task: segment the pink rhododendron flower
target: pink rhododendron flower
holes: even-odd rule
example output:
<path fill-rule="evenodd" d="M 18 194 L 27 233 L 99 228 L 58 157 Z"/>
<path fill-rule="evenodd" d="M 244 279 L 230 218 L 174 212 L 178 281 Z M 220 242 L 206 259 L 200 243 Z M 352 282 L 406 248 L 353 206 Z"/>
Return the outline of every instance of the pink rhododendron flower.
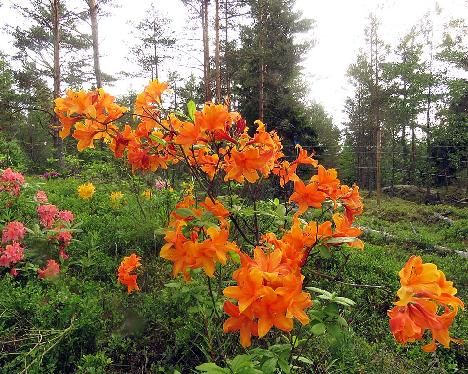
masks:
<path fill-rule="evenodd" d="M 47 204 L 49 205 L 42 205 L 37 208 L 37 212 L 39 216 L 39 220 L 42 226 L 46 228 L 51 228 L 54 223 L 59 211 L 55 205 Z"/>
<path fill-rule="evenodd" d="M 0 250 L 0 266 L 9 267 L 15 264 L 23 259 L 24 255 L 24 251 L 20 244 L 16 242 L 12 243 L 14 244 L 9 245 L 8 244 L 4 250 Z"/>
<path fill-rule="evenodd" d="M 58 219 L 69 223 L 73 221 L 74 220 L 74 216 L 72 212 L 67 210 L 63 210 L 58 213 Z"/>
<path fill-rule="evenodd" d="M 45 268 L 41 269 L 38 270 L 38 275 L 41 279 L 54 277 L 58 276 L 58 275 L 60 271 L 60 267 L 58 263 L 55 260 L 49 259 Z"/>
<path fill-rule="evenodd" d="M 25 234 L 25 228 L 23 224 L 23 223 L 16 221 L 8 223 L 4 227 L 2 233 L 2 242 L 4 243 L 16 241 L 20 241 L 24 238 Z"/>
<path fill-rule="evenodd" d="M 61 231 L 56 237 L 56 238 L 59 242 L 62 249 L 66 247 L 70 244 L 72 238 L 72 234 L 68 231 Z"/>
<path fill-rule="evenodd" d="M 48 201 L 48 197 L 46 193 L 44 191 L 40 190 L 39 192 L 38 190 L 35 196 L 35 200 L 40 203 L 47 203 Z"/>
<path fill-rule="evenodd" d="M 169 183 L 166 181 L 159 178 L 158 178 L 155 180 L 154 187 L 158 190 L 164 189 L 169 187 Z"/>
<path fill-rule="evenodd" d="M 19 196 L 21 187 L 25 182 L 23 175 L 17 172 L 15 172 L 10 168 L 6 168 L 0 176 L 0 192 L 4 191 L 14 196 Z"/>

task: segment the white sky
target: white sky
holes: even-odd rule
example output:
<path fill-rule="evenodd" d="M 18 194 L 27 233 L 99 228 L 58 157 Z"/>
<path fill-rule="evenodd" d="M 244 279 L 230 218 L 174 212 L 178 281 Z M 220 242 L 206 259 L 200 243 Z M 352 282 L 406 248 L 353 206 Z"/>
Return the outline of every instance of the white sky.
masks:
<path fill-rule="evenodd" d="M 343 110 L 345 98 L 353 92 L 345 73 L 349 65 L 354 62 L 359 49 L 364 47 L 364 29 L 367 17 L 371 11 L 376 12 L 382 22 L 382 38 L 394 47 L 403 35 L 429 11 L 435 9 L 436 0 L 296 0 L 296 9 L 302 13 L 304 17 L 314 19 L 316 23 L 314 30 L 304 38 L 314 38 L 317 44 L 304 58 L 304 77 L 310 88 L 309 100 L 317 101 L 323 105 L 328 113 L 332 115 L 336 125 L 340 126 L 345 117 Z M 151 2 L 147 0 L 114 0 L 121 6 L 112 10 L 110 17 L 102 19 L 100 26 L 100 45 L 102 57 L 101 65 L 104 72 L 114 74 L 124 71 L 131 71 L 135 68 L 125 59 L 131 42 L 129 21 L 138 22 Z M 179 0 L 154 0 L 154 4 L 171 19 L 176 33 L 194 34 L 188 28 L 188 11 Z M 443 11 L 440 17 L 434 18 L 436 32 L 442 30 L 442 26 L 449 18 L 468 18 L 468 0 L 441 0 L 437 2 Z M 186 66 L 196 66 L 196 61 L 190 61 L 185 57 L 179 60 L 173 59 L 168 66 L 162 68 L 161 78 L 165 78 L 168 70 L 180 70 L 182 77 L 188 76 L 192 70 L 198 76 L 201 72 Z M 141 90 L 148 79 L 125 78 L 119 80 L 111 90 L 113 94 L 124 94 L 130 89 Z M 0 9 L 0 25 L 10 22 L 15 17 L 9 6 L 14 0 L 3 0 L 3 5 Z M 10 42 L 7 35 L 1 30 L 0 49 L 8 53 Z M 74 4 L 84 3 L 84 0 L 66 0 Z"/>

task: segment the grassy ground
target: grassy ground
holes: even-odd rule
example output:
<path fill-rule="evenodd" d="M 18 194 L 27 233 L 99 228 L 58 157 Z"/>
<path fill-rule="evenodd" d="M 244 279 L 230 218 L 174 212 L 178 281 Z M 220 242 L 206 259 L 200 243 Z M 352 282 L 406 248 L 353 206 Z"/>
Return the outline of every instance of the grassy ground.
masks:
<path fill-rule="evenodd" d="M 197 306 L 204 305 L 205 285 L 196 281 L 188 286 L 170 279 L 170 266 L 157 255 L 163 241 L 156 231 L 164 226 L 167 211 L 177 198 L 177 193 L 159 193 L 150 201 L 143 200 L 131 191 L 132 185 L 123 186 L 127 202 L 117 211 L 110 206 L 108 195 L 110 191 L 122 189 L 122 185 L 97 184 L 97 192 L 91 203 L 77 199 L 76 188 L 81 182 L 71 178 L 66 180 L 50 180 L 41 186 L 49 195 L 50 201 L 63 209 L 71 209 L 82 224 L 82 232 L 70 248 L 71 259 L 62 276 L 54 282 L 43 282 L 34 278 L 2 276 L 0 284 L 0 373 L 148 373 L 181 371 L 188 374 L 195 365 L 210 360 L 210 351 L 220 348 L 205 336 L 210 335 L 209 317 L 199 313 Z M 399 240 L 390 240 L 374 235 L 365 236 L 365 251 L 347 250 L 338 255 L 338 260 L 318 258 L 304 269 L 306 286 L 317 286 L 354 300 L 357 306 L 342 312 L 350 327 L 336 337 L 321 336 L 310 340 L 306 353 L 313 363 L 307 372 L 328 373 L 445 373 L 466 372 L 467 345 L 454 346 L 450 351 L 440 348 L 433 354 L 422 353 L 419 345 L 397 346 L 389 332 L 386 312 L 392 305 L 399 287 L 398 272 L 411 255 L 422 255 L 424 262 L 434 262 L 457 287 L 461 300 L 468 301 L 468 260 L 453 253 L 443 254 L 426 249 L 421 243 L 444 246 L 467 251 L 468 210 L 445 205 L 425 206 L 387 197 L 379 208 L 373 200 L 365 201 L 366 209 L 356 224 L 391 234 Z M 143 292 L 129 296 L 116 282 L 115 272 L 122 256 L 136 250 L 144 259 L 143 275 L 138 279 Z M 468 320 L 465 313 L 458 316 L 452 329 L 452 336 L 468 340 Z M 222 347 L 232 347 L 232 354 L 241 353 L 236 335 L 223 336 Z M 455 223 L 450 224 L 433 216 L 436 212 L 450 217 Z M 26 219 L 31 218 L 34 212 L 29 208 L 21 212 Z M 334 280 L 318 276 L 317 272 L 326 274 Z M 345 264 L 345 254 L 351 254 Z M 26 372 L 25 367 L 32 362 Z"/>

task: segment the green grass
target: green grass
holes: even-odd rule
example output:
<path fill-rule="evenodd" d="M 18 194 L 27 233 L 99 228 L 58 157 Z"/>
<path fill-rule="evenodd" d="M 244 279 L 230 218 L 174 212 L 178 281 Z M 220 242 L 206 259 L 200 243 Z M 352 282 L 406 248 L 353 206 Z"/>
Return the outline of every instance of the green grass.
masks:
<path fill-rule="evenodd" d="M 0 276 L 0 373 L 14 373 L 23 371 L 25 363 L 34 362 L 27 373 L 171 373 L 175 369 L 188 374 L 196 365 L 210 360 L 213 352 L 227 349 L 232 356 L 243 352 L 234 334 L 222 335 L 221 342 L 215 340 L 217 327 L 210 317 L 205 282 L 195 279 L 191 285 L 171 281 L 169 263 L 158 256 L 163 239 L 158 230 L 165 226 L 168 212 L 178 198 L 178 193 L 157 193 L 151 201 L 142 200 L 132 184 L 125 182 L 96 183 L 98 190 L 90 203 L 77 198 L 76 187 L 86 181 L 72 178 L 46 181 L 32 178 L 28 182 L 38 185 L 48 193 L 50 201 L 60 208 L 73 211 L 83 230 L 69 249 L 70 259 L 61 276 L 56 281 L 40 281 L 34 277 L 19 277 L 15 279 L 8 275 Z M 449 350 L 440 348 L 433 354 L 423 353 L 419 343 L 402 347 L 396 344 L 389 332 L 387 310 L 392 307 L 399 284 L 398 272 L 412 254 L 422 256 L 424 261 L 435 263 L 457 287 L 461 300 L 468 301 L 468 261 L 455 254 L 442 254 L 407 244 L 410 239 L 466 251 L 468 208 L 457 208 L 445 205 L 424 206 L 394 198 L 386 198 L 379 208 L 373 199 L 365 201 L 366 209 L 356 224 L 387 232 L 399 238 L 402 242 L 388 242 L 372 235 L 366 237 L 364 251 L 344 249 L 333 259 L 316 258 L 304 268 L 305 285 L 323 288 L 354 300 L 357 306 L 342 312 L 350 327 L 335 336 L 325 335 L 311 339 L 304 353 L 314 364 L 310 366 L 318 373 L 454 373 L 468 370 L 464 360 L 468 355 L 466 345 L 454 346 Z M 138 280 L 143 292 L 128 296 L 123 287 L 116 283 L 116 269 L 122 256 L 137 251 L 143 258 L 143 271 Z M 8 219 L 10 215 L 19 214 L 27 221 L 34 219 L 34 206 L 25 204 L 0 213 L 0 219 Z M 451 330 L 452 336 L 468 340 L 468 319 L 461 312 Z M 120 189 L 125 195 L 126 202 L 118 209 L 113 209 L 109 202 L 109 193 Z M 433 218 L 434 211 L 447 215 L 455 221 L 453 225 Z M 40 335 L 44 343 L 29 353 Z M 334 281 L 316 275 L 317 271 L 338 279 Z M 349 283 L 376 286 L 380 288 L 350 286 Z M 256 340 L 257 346 L 265 347 L 265 341 Z M 346 265 L 343 254 L 350 254 Z"/>

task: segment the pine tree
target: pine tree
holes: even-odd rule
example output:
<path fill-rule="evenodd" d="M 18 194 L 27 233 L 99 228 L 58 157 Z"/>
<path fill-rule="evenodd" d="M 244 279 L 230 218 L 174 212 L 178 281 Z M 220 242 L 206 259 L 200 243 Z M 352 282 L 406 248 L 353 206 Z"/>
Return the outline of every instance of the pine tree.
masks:
<path fill-rule="evenodd" d="M 135 42 L 131 48 L 132 58 L 140 67 L 141 71 L 144 75 L 148 74 L 151 80 L 160 79 L 161 65 L 165 60 L 171 58 L 174 52 L 176 41 L 168 18 L 160 13 L 153 3 L 147 10 L 145 16 L 137 25 L 134 32 Z"/>

